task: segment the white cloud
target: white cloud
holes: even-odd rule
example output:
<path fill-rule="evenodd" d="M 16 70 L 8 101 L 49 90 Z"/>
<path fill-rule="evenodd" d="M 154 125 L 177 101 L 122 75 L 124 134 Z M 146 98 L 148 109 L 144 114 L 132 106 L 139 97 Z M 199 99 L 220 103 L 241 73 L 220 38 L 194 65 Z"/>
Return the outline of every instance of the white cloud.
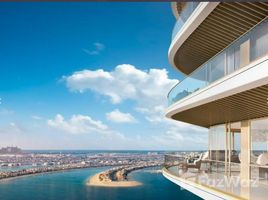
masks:
<path fill-rule="evenodd" d="M 137 107 L 136 110 L 137 111 L 143 114 L 144 114 L 146 120 L 152 123 L 157 123 L 165 121 L 167 119 L 164 117 L 164 113 L 165 107 L 164 105 L 156 105 L 152 106 L 148 106 L 148 108 L 142 107 Z"/>
<path fill-rule="evenodd" d="M 10 129 L 15 132 L 18 133 L 22 133 L 23 131 L 21 127 L 19 126 L 14 122 L 10 122 L 9 125 Z"/>
<path fill-rule="evenodd" d="M 38 120 L 42 120 L 43 118 L 39 116 L 35 115 L 31 116 L 33 118 L 31 119 Z"/>
<path fill-rule="evenodd" d="M 154 133 L 153 139 L 158 145 L 162 144 L 168 148 L 175 148 L 181 145 L 187 145 L 195 147 L 204 147 L 207 139 L 206 129 L 198 127 L 172 120 L 166 119 L 164 115 L 167 104 L 167 95 L 169 91 L 178 81 L 168 77 L 168 73 L 166 69 L 160 69 L 138 70 L 135 66 L 127 64 L 117 65 L 112 71 L 104 71 L 103 69 L 78 71 L 67 77 L 64 77 L 66 84 L 70 91 L 83 93 L 87 91 L 92 91 L 101 95 L 107 96 L 113 104 L 119 104 L 126 100 L 133 100 L 136 104 L 134 108 L 137 112 L 141 113 L 148 122 L 150 122 Z"/>
<path fill-rule="evenodd" d="M 0 109 L 0 115 L 10 115 L 16 113 L 12 110 L 11 110 L 3 108 L 4 109 Z"/>
<path fill-rule="evenodd" d="M 85 53 L 86 53 L 90 55 L 96 55 L 101 54 L 99 53 L 105 49 L 105 45 L 101 43 L 97 42 L 96 42 L 94 43 L 93 44 L 94 48 L 92 50 L 84 49 L 86 48 L 82 49 Z"/>
<path fill-rule="evenodd" d="M 167 119 L 166 122 L 167 128 L 166 126 L 166 131 L 161 134 L 156 136 L 152 136 L 154 143 L 158 144 L 160 147 L 164 147 L 167 149 L 194 150 L 198 150 L 203 149 L 207 147 L 208 140 L 207 136 L 208 130 L 205 128 L 203 128 L 189 124 L 181 122 L 171 120 Z"/>
<path fill-rule="evenodd" d="M 140 105 L 144 105 L 146 103 L 150 104 L 165 105 L 166 101 L 166 96 L 169 90 L 173 85 L 177 83 L 177 80 L 171 79 L 168 78 L 167 71 L 166 69 L 151 69 L 148 71 L 143 71 L 138 69 L 131 65 L 126 64 L 116 66 L 114 70 L 110 72 L 104 71 L 103 69 L 93 70 L 85 70 L 76 72 L 70 76 L 66 77 L 65 78 L 67 86 L 71 91 L 78 91 L 82 93 L 86 91 L 86 90 L 90 90 L 109 97 L 112 103 L 116 104 L 121 102 L 124 100 L 129 99 L 137 101 Z"/>
<path fill-rule="evenodd" d="M 96 49 L 100 51 L 105 49 L 105 45 L 101 43 L 97 42 L 96 42 L 92 45 L 94 45 Z"/>
<path fill-rule="evenodd" d="M 108 127 L 100 121 L 97 121 L 92 119 L 88 116 L 80 115 L 73 115 L 69 120 L 65 120 L 63 116 L 61 114 L 57 114 L 54 119 L 51 119 L 47 121 L 47 124 L 51 127 L 67 133 L 75 134 L 86 133 L 107 133 L 108 131 Z"/>
<path fill-rule="evenodd" d="M 109 113 L 106 113 L 106 118 L 111 121 L 113 122 L 120 123 L 132 123 L 136 122 L 136 119 L 129 113 L 124 113 L 117 109 L 116 109 Z"/>
<path fill-rule="evenodd" d="M 24 133 L 25 131 L 25 129 L 21 126 L 14 122 L 10 122 L 7 126 L 3 127 L 0 128 L 0 133 L 3 134 L 17 134 Z"/>

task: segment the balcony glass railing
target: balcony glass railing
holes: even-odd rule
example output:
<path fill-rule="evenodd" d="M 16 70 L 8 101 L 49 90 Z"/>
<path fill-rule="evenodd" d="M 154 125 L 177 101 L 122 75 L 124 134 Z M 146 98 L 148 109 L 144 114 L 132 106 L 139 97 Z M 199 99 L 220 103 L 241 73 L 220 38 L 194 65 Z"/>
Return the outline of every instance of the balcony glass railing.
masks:
<path fill-rule="evenodd" d="M 244 35 L 238 39 L 225 49 L 215 56 L 198 68 L 183 80 L 176 85 L 172 88 L 168 95 L 168 104 L 170 105 L 199 90 L 207 86 L 217 80 L 227 75 L 232 73 L 240 68 L 245 66 L 254 61 L 268 54 L 268 20 L 265 20 L 257 25 L 252 29 Z"/>
<path fill-rule="evenodd" d="M 172 41 L 181 28 L 191 15 L 200 2 L 184 2 L 186 3 L 182 3 L 183 8 L 181 9 L 183 9 L 179 16 L 173 29 L 172 36 Z"/>
<path fill-rule="evenodd" d="M 163 171 L 164 173 L 172 175 L 173 179 L 177 179 L 179 183 L 182 179 L 190 183 L 192 182 L 195 187 L 197 184 L 202 186 L 203 190 L 205 186 L 208 190 L 212 189 L 222 193 L 231 197 L 235 199 L 251 199 L 266 200 L 268 193 L 268 166 L 251 165 L 251 179 L 243 178 L 241 176 L 241 167 L 240 163 L 219 161 L 220 160 L 202 159 L 199 167 L 192 166 L 197 164 L 198 156 L 193 155 L 182 155 L 178 154 L 176 155 L 170 154 L 165 156 L 165 161 Z"/>

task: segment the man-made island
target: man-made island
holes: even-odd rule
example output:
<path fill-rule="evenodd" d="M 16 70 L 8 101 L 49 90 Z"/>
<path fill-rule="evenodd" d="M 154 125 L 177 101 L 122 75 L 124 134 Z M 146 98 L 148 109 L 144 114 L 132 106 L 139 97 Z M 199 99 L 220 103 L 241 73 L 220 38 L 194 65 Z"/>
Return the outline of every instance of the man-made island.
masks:
<path fill-rule="evenodd" d="M 87 185 L 92 186 L 111 187 L 132 187 L 141 185 L 141 183 L 133 180 L 128 180 L 128 179 L 127 175 L 131 172 L 135 170 L 141 169 L 149 167 L 159 166 L 159 163 L 155 162 L 150 162 L 148 163 L 144 162 L 133 166 L 122 166 L 113 168 L 103 172 L 97 174 L 92 177 L 87 181 Z"/>

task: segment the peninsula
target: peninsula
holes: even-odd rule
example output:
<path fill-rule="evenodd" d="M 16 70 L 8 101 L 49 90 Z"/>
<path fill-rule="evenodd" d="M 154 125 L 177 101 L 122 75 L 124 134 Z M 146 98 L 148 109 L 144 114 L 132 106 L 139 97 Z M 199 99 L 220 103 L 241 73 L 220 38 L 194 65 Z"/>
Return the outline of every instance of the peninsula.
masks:
<path fill-rule="evenodd" d="M 122 166 L 113 168 L 103 172 L 97 174 L 93 176 L 87 181 L 87 185 L 91 186 L 108 187 L 133 187 L 142 185 L 139 181 L 129 180 L 127 176 L 131 172 L 135 170 L 141 169 L 149 167 L 159 166 L 159 163 L 151 162 L 153 163 L 141 163 L 137 165 L 132 166 L 126 165 L 128 166 Z"/>

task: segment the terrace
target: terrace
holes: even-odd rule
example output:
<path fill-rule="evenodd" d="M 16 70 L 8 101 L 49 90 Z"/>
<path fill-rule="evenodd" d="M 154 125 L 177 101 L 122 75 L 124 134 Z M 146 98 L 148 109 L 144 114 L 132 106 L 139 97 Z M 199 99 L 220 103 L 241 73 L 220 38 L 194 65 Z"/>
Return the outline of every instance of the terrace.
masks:
<path fill-rule="evenodd" d="M 193 189 L 191 192 L 195 193 L 194 190 L 206 191 L 207 192 L 223 199 L 246 199 L 263 200 L 267 199 L 268 191 L 268 184 L 267 177 L 263 178 L 259 177 L 259 166 L 252 167 L 252 179 L 248 181 L 242 180 L 240 177 L 240 163 L 232 163 L 228 166 L 226 166 L 225 162 L 207 159 L 203 161 L 200 167 L 200 170 L 191 168 L 187 169 L 188 168 L 183 167 L 186 161 L 183 157 L 175 155 L 165 155 L 165 166 L 163 170 L 163 174 L 170 180 L 177 183 L 179 185 L 185 187 L 189 190 Z M 264 167 L 268 169 L 268 165 Z"/>
<path fill-rule="evenodd" d="M 199 91 L 199 93 L 203 91 L 210 85 L 213 83 L 217 83 L 221 81 L 229 75 L 230 76 L 237 74 L 233 72 L 243 71 L 244 67 L 263 58 L 268 55 L 268 20 L 264 20 L 249 31 L 226 48 L 199 67 L 183 80 L 176 85 L 172 88 L 168 95 L 168 101 L 169 107 L 185 98 L 195 94 Z"/>
<path fill-rule="evenodd" d="M 230 123 L 212 126 L 209 128 L 208 139 L 208 151 L 204 152 L 176 153 L 165 155 L 163 174 L 172 181 L 196 194 L 204 193 L 211 195 L 211 199 L 247 199 L 262 200 L 267 199 L 268 191 L 268 117 L 265 118 L 253 119 L 247 122 L 242 122 Z"/>

